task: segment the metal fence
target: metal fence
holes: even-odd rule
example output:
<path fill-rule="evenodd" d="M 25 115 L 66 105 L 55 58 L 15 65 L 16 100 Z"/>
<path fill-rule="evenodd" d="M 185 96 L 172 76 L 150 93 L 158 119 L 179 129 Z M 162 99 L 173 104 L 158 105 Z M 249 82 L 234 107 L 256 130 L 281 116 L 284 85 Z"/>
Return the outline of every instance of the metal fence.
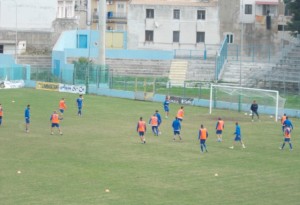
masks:
<path fill-rule="evenodd" d="M 172 84 L 167 77 L 143 77 L 121 76 L 110 76 L 109 82 L 109 87 L 112 89 L 123 90 L 128 91 L 149 93 L 167 95 L 178 96 L 186 98 L 194 98 L 209 99 L 209 91 L 210 83 L 206 82 L 186 81 L 184 82 L 183 86 L 172 85 Z"/>
<path fill-rule="evenodd" d="M 4 67 L 0 67 L 0 80 L 25 80 L 27 75 L 26 70 L 27 70 L 25 66 L 8 66 Z"/>

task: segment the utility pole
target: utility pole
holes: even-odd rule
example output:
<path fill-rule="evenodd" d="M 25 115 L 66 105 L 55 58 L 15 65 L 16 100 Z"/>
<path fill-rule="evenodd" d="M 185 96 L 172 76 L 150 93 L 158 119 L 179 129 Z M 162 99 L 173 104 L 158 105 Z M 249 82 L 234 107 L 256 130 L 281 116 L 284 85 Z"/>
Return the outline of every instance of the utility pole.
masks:
<path fill-rule="evenodd" d="M 241 2 L 240 20 L 241 24 L 241 35 L 240 39 L 241 37 L 240 53 L 240 81 L 239 83 L 241 87 L 242 85 L 242 60 L 243 46 L 244 30 L 243 15 L 244 17 L 244 7 L 243 2 L 244 4 L 243 0 Z"/>
<path fill-rule="evenodd" d="M 91 7 L 92 9 L 91 4 L 91 0 L 87 0 L 87 9 L 86 7 L 87 13 L 87 17 L 86 15 L 87 21 L 86 19 L 87 25 L 87 30 L 90 30 L 91 28 L 92 22 L 91 18 L 92 16 Z"/>
<path fill-rule="evenodd" d="M 241 38 L 240 36 L 241 40 L 240 53 L 240 80 L 239 85 L 240 83 L 240 87 L 242 87 L 242 61 L 243 45 L 244 29 L 243 17 L 244 15 L 244 4 L 243 0 L 241 0 L 241 7 L 240 14 L 241 30 Z M 241 106 L 242 98 L 241 100 L 242 96 L 240 94 L 239 97 L 238 109 L 239 113 L 241 110 Z"/>
<path fill-rule="evenodd" d="M 99 20 L 99 55 L 97 59 L 97 63 L 101 66 L 99 67 L 102 68 L 104 67 L 106 63 L 105 61 L 106 57 L 105 52 L 105 41 L 106 23 L 106 18 L 107 14 L 106 9 L 106 0 L 99 0 L 99 6 L 98 10 Z"/>

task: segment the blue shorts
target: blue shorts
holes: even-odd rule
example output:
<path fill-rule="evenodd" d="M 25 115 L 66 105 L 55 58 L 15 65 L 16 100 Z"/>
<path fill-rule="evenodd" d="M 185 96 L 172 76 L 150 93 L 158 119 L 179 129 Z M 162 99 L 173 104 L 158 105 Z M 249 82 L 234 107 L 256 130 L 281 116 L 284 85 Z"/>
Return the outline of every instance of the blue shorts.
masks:
<path fill-rule="evenodd" d="M 236 135 L 235 139 L 233 140 L 236 141 L 241 141 L 241 136 L 240 135 Z"/>
<path fill-rule="evenodd" d="M 61 113 L 64 113 L 64 109 L 59 109 Z"/>
<path fill-rule="evenodd" d="M 222 130 L 216 130 L 216 134 L 222 135 L 220 134 L 222 134 Z"/>
<path fill-rule="evenodd" d="M 180 135 L 180 131 L 174 131 L 174 135 L 177 135 L 175 134 Z"/>
<path fill-rule="evenodd" d="M 25 121 L 28 125 L 30 122 L 30 118 L 25 118 Z"/>
<path fill-rule="evenodd" d="M 78 110 L 82 110 L 82 107 L 78 107 Z"/>
<path fill-rule="evenodd" d="M 139 132 L 139 136 L 144 136 L 144 132 Z"/>
<path fill-rule="evenodd" d="M 206 140 L 207 139 L 200 139 L 200 144 L 205 144 Z"/>
<path fill-rule="evenodd" d="M 59 124 L 57 123 L 52 123 L 52 125 L 50 126 L 54 127 L 58 127 L 59 129 Z"/>
<path fill-rule="evenodd" d="M 290 138 L 284 138 L 284 142 L 290 142 Z"/>
<path fill-rule="evenodd" d="M 164 109 L 165 112 L 169 112 L 169 107 L 165 106 Z"/>

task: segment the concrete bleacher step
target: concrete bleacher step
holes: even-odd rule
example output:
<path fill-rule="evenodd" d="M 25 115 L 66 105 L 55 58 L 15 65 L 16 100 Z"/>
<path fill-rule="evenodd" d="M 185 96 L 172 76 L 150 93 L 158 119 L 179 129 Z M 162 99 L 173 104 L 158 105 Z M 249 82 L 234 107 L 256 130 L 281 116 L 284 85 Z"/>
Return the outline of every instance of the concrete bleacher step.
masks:
<path fill-rule="evenodd" d="M 225 66 L 223 74 L 220 80 L 224 82 L 235 84 L 243 83 L 241 85 L 249 87 L 254 86 L 254 87 L 257 85 L 254 85 L 258 80 L 264 76 L 264 74 L 273 69 L 271 68 L 274 67 L 274 64 L 255 63 L 251 63 L 243 62 L 241 65 L 240 62 L 230 62 L 225 65 Z"/>
<path fill-rule="evenodd" d="M 190 60 L 189 63 L 188 70 L 186 76 L 186 80 L 193 81 L 213 81 L 215 77 L 215 61 L 213 60 Z"/>
<path fill-rule="evenodd" d="M 183 85 L 185 80 L 186 80 L 186 76 L 188 65 L 188 61 L 182 60 L 173 60 L 171 63 L 170 71 L 169 75 L 169 79 L 172 85 Z"/>
<path fill-rule="evenodd" d="M 114 75 L 125 76 L 129 76 L 160 77 L 168 77 L 171 61 L 167 60 L 143 60 L 121 59 L 108 59 L 107 58 L 106 63 L 108 65 L 110 72 Z"/>
<path fill-rule="evenodd" d="M 45 55 L 41 56 L 37 55 L 32 56 L 30 55 L 19 55 L 18 58 L 17 63 L 19 64 L 26 65 L 30 65 L 32 69 L 39 68 L 47 68 L 51 69 L 52 65 L 52 59 L 51 55 Z"/>

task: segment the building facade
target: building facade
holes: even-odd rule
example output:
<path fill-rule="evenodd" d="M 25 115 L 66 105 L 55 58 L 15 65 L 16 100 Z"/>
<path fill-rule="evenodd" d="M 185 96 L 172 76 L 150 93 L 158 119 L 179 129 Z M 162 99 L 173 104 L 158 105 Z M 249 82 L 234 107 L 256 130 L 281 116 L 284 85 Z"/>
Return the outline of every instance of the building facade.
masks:
<path fill-rule="evenodd" d="M 226 36 L 228 39 L 228 43 L 233 44 L 241 44 L 242 40 L 245 45 L 272 45 L 277 44 L 281 37 L 280 33 L 278 33 L 278 25 L 282 24 L 284 16 L 284 4 L 279 0 L 233 0 L 229 1 L 225 0 L 219 0 L 220 34 L 221 38 Z M 286 20 L 283 21 L 286 23 Z"/>
<path fill-rule="evenodd" d="M 41 47 L 47 49 L 51 48 L 51 39 L 49 42 L 49 37 L 53 29 L 52 26 L 53 22 L 56 18 L 57 5 L 57 1 L 41 0 L 38 1 L 34 0 L 0 0 L 0 53 L 8 54 L 12 54 L 16 55 L 26 51 L 26 49 L 34 47 L 33 44 L 37 45 L 37 47 Z"/>
<path fill-rule="evenodd" d="M 165 50 L 180 49 L 203 49 L 206 44 L 216 44 L 220 43 L 219 28 L 220 23 L 218 16 L 218 0 L 202 0 L 198 1 L 190 0 L 177 0 L 173 1 L 159 0 L 133 0 L 129 3 L 128 12 L 128 48 L 133 49 L 161 49 Z"/>
<path fill-rule="evenodd" d="M 34 0 L 0 0 L 0 30 L 15 30 L 17 26 L 18 31 L 19 30 L 51 30 L 52 24 L 56 17 L 57 5 L 57 1 L 41 0 L 38 1 Z"/>

